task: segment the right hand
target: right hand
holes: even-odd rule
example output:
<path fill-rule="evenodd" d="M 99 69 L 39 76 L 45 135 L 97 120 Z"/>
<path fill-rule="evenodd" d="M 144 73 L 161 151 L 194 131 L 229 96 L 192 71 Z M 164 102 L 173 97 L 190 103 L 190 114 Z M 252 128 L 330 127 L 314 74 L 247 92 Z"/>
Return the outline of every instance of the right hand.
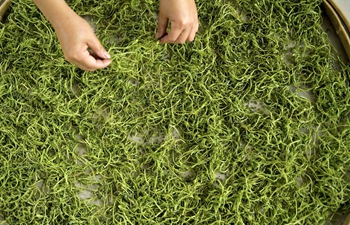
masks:
<path fill-rule="evenodd" d="M 94 33 L 92 27 L 84 19 L 77 15 L 75 15 L 68 23 L 62 24 L 55 29 L 64 54 L 66 60 L 74 64 L 83 70 L 88 71 L 92 71 L 103 68 L 107 67 L 111 62 L 110 56 L 104 48 Z"/>
<path fill-rule="evenodd" d="M 198 15 L 196 5 L 194 0 L 160 0 L 159 14 L 158 25 L 158 31 L 156 35 L 157 39 L 161 38 L 159 43 L 171 43 L 182 44 L 187 41 L 189 42 L 193 41 L 198 30 L 199 24 L 198 19 Z M 166 32 L 168 25 L 169 20 L 171 24 L 171 28 L 169 33 Z"/>

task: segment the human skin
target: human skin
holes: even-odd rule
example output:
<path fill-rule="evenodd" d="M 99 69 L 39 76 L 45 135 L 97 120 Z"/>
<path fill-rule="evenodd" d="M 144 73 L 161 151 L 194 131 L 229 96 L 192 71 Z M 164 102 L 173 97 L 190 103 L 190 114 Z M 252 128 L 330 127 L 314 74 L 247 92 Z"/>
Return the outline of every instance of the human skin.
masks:
<path fill-rule="evenodd" d="M 92 71 L 107 67 L 111 62 L 111 57 L 99 41 L 90 25 L 84 19 L 78 15 L 66 4 L 65 0 L 33 0 L 34 2 L 52 25 L 56 33 L 66 60 L 82 69 L 86 71 Z M 166 43 L 181 44 L 193 41 L 199 26 L 196 6 L 194 0 L 159 0 L 159 7 L 158 30 L 156 35 L 156 39 L 160 39 L 160 43 Z M 169 21 L 171 25 L 170 33 L 166 33 Z"/>

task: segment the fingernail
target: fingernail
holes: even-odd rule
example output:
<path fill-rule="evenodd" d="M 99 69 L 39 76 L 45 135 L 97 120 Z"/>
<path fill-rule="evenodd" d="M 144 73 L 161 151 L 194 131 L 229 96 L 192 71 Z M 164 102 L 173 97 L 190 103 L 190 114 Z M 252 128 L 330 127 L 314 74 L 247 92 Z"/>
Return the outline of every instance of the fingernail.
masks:
<path fill-rule="evenodd" d="M 104 54 L 106 58 L 110 59 L 112 57 L 110 55 L 106 50 Z"/>

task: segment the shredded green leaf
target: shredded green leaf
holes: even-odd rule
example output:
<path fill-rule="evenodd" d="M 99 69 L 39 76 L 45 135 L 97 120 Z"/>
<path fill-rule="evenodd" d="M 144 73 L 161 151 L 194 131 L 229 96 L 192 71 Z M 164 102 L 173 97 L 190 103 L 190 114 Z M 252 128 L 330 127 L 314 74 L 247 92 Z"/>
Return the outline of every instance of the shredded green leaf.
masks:
<path fill-rule="evenodd" d="M 197 1 L 200 24 L 200 30 L 194 42 L 181 45 L 159 45 L 154 38 L 157 27 L 158 2 L 154 0 L 68 1 L 69 5 L 79 14 L 90 17 L 96 28 L 96 34 L 112 56 L 113 62 L 108 68 L 94 72 L 85 72 L 65 61 L 53 28 L 30 0 L 13 1 L 8 17 L 0 25 L 0 224 L 224 224 L 324 224 L 338 210 L 349 210 L 350 198 L 350 90 L 349 86 L 350 70 L 334 51 L 322 26 L 321 0 L 248 0 L 222 1 L 205 0 Z"/>

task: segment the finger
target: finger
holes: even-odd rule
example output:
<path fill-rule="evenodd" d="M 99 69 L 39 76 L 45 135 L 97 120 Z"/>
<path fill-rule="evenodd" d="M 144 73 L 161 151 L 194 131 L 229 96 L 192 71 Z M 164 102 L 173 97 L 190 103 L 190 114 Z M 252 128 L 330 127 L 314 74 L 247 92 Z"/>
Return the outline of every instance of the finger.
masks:
<path fill-rule="evenodd" d="M 71 62 L 74 64 L 79 68 L 85 71 L 93 71 L 96 69 L 89 68 L 83 65 L 78 61 L 76 62 Z"/>
<path fill-rule="evenodd" d="M 107 67 L 111 62 L 111 60 L 109 59 L 97 59 L 91 55 L 90 54 L 86 49 L 83 53 L 81 58 L 79 59 L 81 60 L 76 61 L 76 65 L 80 68 L 84 68 L 84 70 L 91 71 L 98 69 L 101 69 Z"/>
<path fill-rule="evenodd" d="M 170 31 L 169 34 L 164 37 L 159 41 L 162 43 L 176 43 L 176 41 L 179 37 L 183 31 L 183 29 L 179 28 L 178 28 L 174 26 Z"/>
<path fill-rule="evenodd" d="M 104 68 L 106 67 L 90 67 L 84 66 L 84 65 L 77 62 L 73 64 L 77 65 L 76 66 L 85 71 L 93 71 Z"/>
<path fill-rule="evenodd" d="M 78 63 L 75 63 L 76 66 L 81 69 L 85 71 L 94 71 L 94 69 L 90 69 Z"/>
<path fill-rule="evenodd" d="M 185 43 L 186 41 L 189 37 L 191 30 L 192 29 L 187 29 L 183 31 L 180 35 L 176 41 L 176 43 L 181 44 Z"/>
<path fill-rule="evenodd" d="M 104 48 L 101 44 L 97 37 L 91 37 L 86 43 L 90 48 L 99 58 L 104 59 L 110 59 L 111 57 L 107 51 Z"/>
<path fill-rule="evenodd" d="M 186 41 L 190 42 L 194 41 L 196 34 L 196 27 L 192 27 L 192 28 L 188 36 Z"/>
<path fill-rule="evenodd" d="M 159 14 L 158 23 L 158 30 L 156 35 L 156 39 L 159 39 L 165 36 L 166 35 L 166 31 L 168 26 L 168 18 L 161 13 Z"/>
<path fill-rule="evenodd" d="M 83 62 L 83 64 L 81 63 L 75 62 L 77 63 L 74 63 L 76 66 L 83 70 L 88 71 L 94 71 L 98 69 L 101 69 L 106 67 L 111 63 L 102 63 L 105 65 L 100 65 L 99 61 L 98 63 L 97 61 L 97 65 L 89 65 L 89 63 L 86 67 L 86 62 Z"/>

